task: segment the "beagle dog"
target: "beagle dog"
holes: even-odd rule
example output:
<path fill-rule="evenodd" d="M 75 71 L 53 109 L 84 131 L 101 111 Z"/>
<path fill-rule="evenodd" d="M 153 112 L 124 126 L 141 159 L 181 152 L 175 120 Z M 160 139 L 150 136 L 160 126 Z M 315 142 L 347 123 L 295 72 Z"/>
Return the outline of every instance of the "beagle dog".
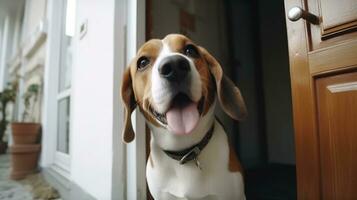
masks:
<path fill-rule="evenodd" d="M 246 107 L 240 91 L 229 78 L 223 74 L 221 66 L 207 50 L 195 44 L 185 36 L 177 34 L 169 34 L 163 40 L 153 39 L 147 42 L 139 49 L 137 54 L 124 73 L 121 90 L 122 99 L 125 105 L 125 127 L 123 131 L 123 140 L 127 143 L 132 141 L 135 135 L 131 123 L 131 114 L 137 106 L 142 112 L 152 133 L 150 146 L 151 150 L 146 169 L 147 180 L 149 189 L 154 199 L 160 200 L 193 199 L 206 199 L 238 200 L 245 199 L 242 171 L 240 164 L 234 152 L 230 147 L 225 130 L 215 117 L 214 112 L 217 99 L 225 113 L 236 120 L 241 120 L 246 114 Z"/>

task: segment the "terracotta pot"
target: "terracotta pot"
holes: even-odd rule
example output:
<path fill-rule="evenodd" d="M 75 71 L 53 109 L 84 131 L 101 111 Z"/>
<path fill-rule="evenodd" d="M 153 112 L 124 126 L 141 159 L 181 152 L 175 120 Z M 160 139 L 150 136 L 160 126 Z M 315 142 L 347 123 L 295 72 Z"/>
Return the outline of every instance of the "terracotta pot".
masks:
<path fill-rule="evenodd" d="M 10 178 L 16 180 L 22 179 L 26 177 L 29 174 L 36 172 L 38 163 L 40 148 L 41 147 L 39 144 L 35 145 L 18 145 L 10 146 L 9 151 L 10 149 L 11 157 L 11 171 Z"/>
<path fill-rule="evenodd" d="M 14 144 L 14 145 L 21 144 L 36 144 L 38 139 L 41 127 L 41 125 L 37 123 L 12 123 L 11 125 L 12 129 L 12 133 Z"/>
<path fill-rule="evenodd" d="M 7 150 L 8 144 L 5 142 L 0 141 L 0 154 L 5 154 Z"/>

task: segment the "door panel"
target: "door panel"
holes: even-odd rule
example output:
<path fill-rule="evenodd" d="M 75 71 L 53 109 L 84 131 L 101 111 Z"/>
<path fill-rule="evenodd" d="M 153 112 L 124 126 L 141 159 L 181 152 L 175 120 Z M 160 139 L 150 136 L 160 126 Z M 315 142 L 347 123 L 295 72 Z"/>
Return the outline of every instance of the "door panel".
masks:
<path fill-rule="evenodd" d="M 286 18 L 289 49 L 291 84 L 292 90 L 297 172 L 298 199 L 357 199 L 357 161 L 356 157 L 357 147 L 357 36 L 356 30 L 357 14 L 357 2 L 353 0 L 334 1 L 330 0 L 285 0 L 285 9 L 287 13 L 293 7 L 298 6 L 318 16 L 322 21 L 320 25 L 314 25 L 304 20 L 293 22 Z"/>
<path fill-rule="evenodd" d="M 356 157 L 357 147 L 357 72 L 325 77 L 317 79 L 316 84 L 317 101 L 318 103 L 319 132 L 321 164 L 321 178 L 323 199 L 357 199 L 357 192 L 354 191 L 357 185 L 357 161 Z"/>
<path fill-rule="evenodd" d="M 354 42 L 350 42 L 343 45 L 337 45 L 331 46 L 327 49 L 325 48 L 317 51 L 309 52 L 308 56 L 310 73 L 313 75 L 319 75 L 317 74 L 327 73 L 339 69 L 355 68 L 354 64 L 357 64 L 357 55 L 356 51 L 351 50 L 357 50 L 357 40 L 352 41 Z"/>
<path fill-rule="evenodd" d="M 320 25 L 317 26 L 308 24 L 307 30 L 309 30 L 309 40 L 311 49 L 309 50 L 314 50 L 340 44 L 346 42 L 353 40 L 357 35 L 356 31 L 357 29 L 357 0 L 343 0 L 339 1 L 333 0 L 307 0 L 306 7 L 308 11 L 320 17 Z"/>
<path fill-rule="evenodd" d="M 308 62 L 308 57 L 309 47 L 306 28 L 307 28 L 308 24 L 301 20 L 293 22 L 286 18 L 288 39 L 289 57 L 292 95 L 293 115 L 294 122 L 295 142 L 297 186 L 297 191 L 298 199 L 320 199 L 320 182 L 319 149 L 316 145 L 318 141 L 316 125 L 314 97 L 314 92 L 312 89 L 312 76 L 311 78 Z M 304 9 L 304 6 L 300 0 L 285 0 L 285 7 L 286 13 L 293 7 L 298 6 Z"/>
<path fill-rule="evenodd" d="M 353 0 L 338 0 L 340 1 L 332 0 L 320 0 L 318 1 L 320 8 L 320 16 L 322 16 L 322 21 L 321 28 L 323 35 L 339 31 L 344 31 L 342 30 L 347 29 L 354 28 L 357 24 L 357 1 Z"/>

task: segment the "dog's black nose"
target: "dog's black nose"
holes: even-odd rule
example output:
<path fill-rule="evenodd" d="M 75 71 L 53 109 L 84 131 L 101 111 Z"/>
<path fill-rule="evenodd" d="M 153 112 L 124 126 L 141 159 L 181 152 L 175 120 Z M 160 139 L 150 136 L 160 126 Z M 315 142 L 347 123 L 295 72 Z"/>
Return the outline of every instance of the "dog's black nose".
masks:
<path fill-rule="evenodd" d="M 160 76 L 170 81 L 179 81 L 185 78 L 190 70 L 190 65 L 188 61 L 188 60 L 183 57 L 178 55 L 173 55 L 175 56 L 170 56 L 165 58 L 161 61 L 161 65 L 158 68 L 158 69 Z"/>

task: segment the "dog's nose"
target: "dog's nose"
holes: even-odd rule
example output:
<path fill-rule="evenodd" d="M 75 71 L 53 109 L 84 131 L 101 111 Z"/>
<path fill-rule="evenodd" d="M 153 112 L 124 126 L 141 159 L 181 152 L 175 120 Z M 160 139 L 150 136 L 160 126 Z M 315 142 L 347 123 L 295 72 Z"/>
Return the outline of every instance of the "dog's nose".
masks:
<path fill-rule="evenodd" d="M 167 57 L 162 60 L 160 65 L 158 69 L 160 76 L 170 81 L 179 81 L 185 78 L 190 70 L 190 66 L 188 60 L 187 60 L 183 57 L 178 55 L 174 55 L 174 56 Z"/>

